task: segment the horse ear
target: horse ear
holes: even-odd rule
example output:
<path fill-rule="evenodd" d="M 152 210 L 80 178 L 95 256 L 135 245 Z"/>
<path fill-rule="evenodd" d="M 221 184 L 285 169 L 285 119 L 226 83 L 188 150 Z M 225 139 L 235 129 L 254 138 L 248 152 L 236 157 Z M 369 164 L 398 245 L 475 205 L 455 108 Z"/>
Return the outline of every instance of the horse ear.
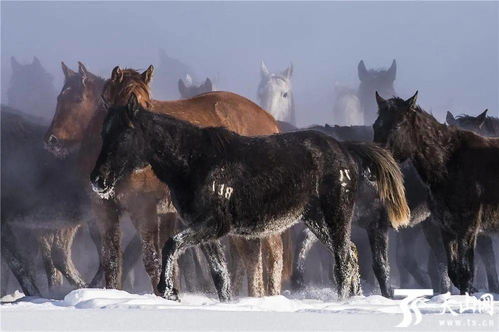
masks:
<path fill-rule="evenodd" d="M 381 97 L 376 90 L 375 95 L 376 101 L 379 108 L 381 108 L 386 102 L 386 100 Z"/>
<path fill-rule="evenodd" d="M 457 121 L 453 115 L 449 110 L 448 112 L 447 110 L 446 119 L 447 124 L 455 126 L 456 124 L 457 126 Z"/>
<path fill-rule="evenodd" d="M 142 73 L 141 76 L 143 80 L 146 84 L 149 84 L 151 82 L 153 74 L 154 69 L 153 65 L 150 65 L 147 69 L 147 70 Z"/>
<path fill-rule="evenodd" d="M 260 70 L 261 74 L 261 76 L 264 78 L 270 75 L 270 73 L 266 65 L 262 59 Z"/>
<path fill-rule="evenodd" d="M 112 70 L 111 79 L 114 82 L 118 82 L 118 83 L 122 81 L 123 77 L 123 71 L 119 68 L 121 67 L 117 66 Z"/>
<path fill-rule="evenodd" d="M 85 87 L 86 83 L 86 81 L 88 78 L 88 72 L 86 68 L 83 64 L 82 62 L 78 61 L 79 68 L 79 72 L 81 76 L 81 81 L 84 87 Z"/>
<path fill-rule="evenodd" d="M 287 79 L 291 79 L 293 72 L 293 67 L 292 62 L 289 67 L 283 71 L 283 77 L 284 75 Z"/>
<path fill-rule="evenodd" d="M 416 105 L 418 93 L 418 91 L 416 91 L 416 93 L 411 97 L 405 101 L 405 102 L 409 108 L 409 109 L 413 109 Z"/>
<path fill-rule="evenodd" d="M 181 96 L 184 96 L 185 94 L 186 88 L 187 88 L 183 80 L 181 79 L 179 79 L 178 84 L 178 88 Z"/>
<path fill-rule="evenodd" d="M 127 124 L 132 128 L 134 127 L 133 123 L 135 119 L 136 115 L 140 108 L 140 106 L 136 96 L 135 93 L 132 93 L 128 101 L 126 115 Z"/>
<path fill-rule="evenodd" d="M 204 90 L 209 91 L 213 91 L 213 86 L 211 80 L 208 78 L 207 77 L 203 85 L 204 89 L 205 88 Z"/>
<path fill-rule="evenodd" d="M 12 55 L 11 60 L 12 69 L 15 71 L 21 67 L 21 66 L 18 62 L 14 56 L 13 57 Z"/>
<path fill-rule="evenodd" d="M 387 70 L 388 78 L 392 81 L 394 81 L 396 78 L 396 74 L 397 68 L 396 61 L 395 58 L 392 62 L 391 67 Z"/>
<path fill-rule="evenodd" d="M 361 60 L 358 65 L 358 76 L 360 81 L 364 81 L 368 76 L 368 72 L 366 68 L 363 60 Z"/>
<path fill-rule="evenodd" d="M 71 76 L 75 75 L 76 73 L 68 67 L 67 66 L 64 62 L 61 62 L 61 64 L 62 70 L 66 79 L 70 77 Z"/>
<path fill-rule="evenodd" d="M 186 87 L 188 87 L 192 86 L 193 82 L 193 80 L 190 74 L 187 73 L 185 78 L 185 82 L 184 83 Z"/>
<path fill-rule="evenodd" d="M 88 71 L 85 66 L 82 62 L 78 61 L 79 68 L 79 72 L 82 76 L 87 77 L 88 75 Z"/>
<path fill-rule="evenodd" d="M 487 116 L 488 109 L 486 109 L 486 110 L 476 117 L 476 119 L 480 121 L 479 127 L 481 130 L 481 128 L 485 123 Z"/>

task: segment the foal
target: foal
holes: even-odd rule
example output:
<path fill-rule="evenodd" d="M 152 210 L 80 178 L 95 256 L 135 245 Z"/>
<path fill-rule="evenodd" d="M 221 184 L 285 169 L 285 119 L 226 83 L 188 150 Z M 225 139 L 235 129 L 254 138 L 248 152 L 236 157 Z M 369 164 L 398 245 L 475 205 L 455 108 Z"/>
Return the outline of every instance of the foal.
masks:
<path fill-rule="evenodd" d="M 472 291 L 474 251 L 477 234 L 481 232 L 498 232 L 499 225 L 499 139 L 481 137 L 471 132 L 440 124 L 429 114 L 416 105 L 417 94 L 405 101 L 399 98 L 385 100 L 376 94 L 379 110 L 379 114 L 374 126 L 374 140 L 385 145 L 391 149 L 396 159 L 400 161 L 411 160 L 425 183 L 429 186 L 432 196 L 432 213 L 439 220 L 444 246 L 447 254 L 449 277 L 462 294 Z"/>
<path fill-rule="evenodd" d="M 133 93 L 126 107 L 110 109 L 103 127 L 103 147 L 91 176 L 92 187 L 100 196 L 107 197 L 113 195 L 116 183 L 123 177 L 149 164 L 159 179 L 167 184 L 170 189 L 174 205 L 184 220 L 189 224 L 188 228 L 168 240 L 163 248 L 161 280 L 157 289 L 168 299 L 178 300 L 178 293 L 173 287 L 173 266 L 180 252 L 191 246 L 201 245 L 208 249 L 212 266 L 218 266 L 213 270 L 220 300 L 230 299 L 228 272 L 219 239 L 228 234 L 253 238 L 281 232 L 301 218 L 314 233 L 335 255 L 338 294 L 340 298 L 360 293 L 357 258 L 355 248 L 350 241 L 350 228 L 355 198 L 359 184 L 367 177 L 374 182 L 387 210 L 394 228 L 407 224 L 410 212 L 405 199 L 402 175 L 391 154 L 373 144 L 365 143 L 341 143 L 320 133 L 302 132 L 260 137 L 243 137 L 222 128 L 201 128 L 170 116 L 152 113 L 143 109 Z"/>

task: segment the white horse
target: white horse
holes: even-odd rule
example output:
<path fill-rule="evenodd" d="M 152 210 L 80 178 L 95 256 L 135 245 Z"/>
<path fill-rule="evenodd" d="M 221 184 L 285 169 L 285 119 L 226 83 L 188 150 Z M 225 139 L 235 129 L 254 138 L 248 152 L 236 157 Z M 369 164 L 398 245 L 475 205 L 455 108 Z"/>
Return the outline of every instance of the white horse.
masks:
<path fill-rule="evenodd" d="M 360 99 L 358 98 L 356 90 L 348 86 L 342 85 L 337 82 L 334 87 L 334 102 L 333 106 L 334 122 L 335 124 L 343 126 L 364 125 L 364 115 L 361 104 Z"/>
<path fill-rule="evenodd" d="M 295 116 L 294 101 L 293 97 L 291 77 L 293 72 L 293 68 L 292 64 L 280 74 L 270 73 L 263 61 L 261 62 L 261 80 L 257 91 L 259 104 L 264 109 L 273 115 L 276 120 L 290 123 L 296 125 Z"/>

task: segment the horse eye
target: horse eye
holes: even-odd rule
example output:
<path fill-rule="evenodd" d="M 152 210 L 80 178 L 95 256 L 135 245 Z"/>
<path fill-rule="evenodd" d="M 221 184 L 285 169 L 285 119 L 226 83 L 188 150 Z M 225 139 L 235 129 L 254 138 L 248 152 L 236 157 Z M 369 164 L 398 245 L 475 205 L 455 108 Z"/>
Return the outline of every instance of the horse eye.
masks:
<path fill-rule="evenodd" d="M 283 92 L 283 97 L 286 98 L 288 94 L 287 93 L 286 91 L 284 94 Z"/>

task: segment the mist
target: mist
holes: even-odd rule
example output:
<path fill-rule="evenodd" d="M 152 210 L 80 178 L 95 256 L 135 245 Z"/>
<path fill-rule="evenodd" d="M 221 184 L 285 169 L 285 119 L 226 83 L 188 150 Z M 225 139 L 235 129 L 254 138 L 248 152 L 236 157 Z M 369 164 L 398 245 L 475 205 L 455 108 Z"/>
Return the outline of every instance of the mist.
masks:
<path fill-rule="evenodd" d="M 263 59 L 271 71 L 282 71 L 292 62 L 294 66 L 293 84 L 298 126 L 335 122 L 332 111 L 332 93 L 335 82 L 358 87 L 357 65 L 362 58 L 368 68 L 389 67 L 394 58 L 398 62 L 395 89 L 400 97 L 407 98 L 418 89 L 420 105 L 443 122 L 445 112 L 477 114 L 488 107 L 490 115 L 499 116 L 499 4 L 495 2 L 443 2 L 439 3 L 349 2 L 274 2 L 270 3 L 254 2 L 221 3 L 199 2 L 69 2 L 1 2 L 1 93 L 3 105 L 8 103 L 6 95 L 12 71 L 10 60 L 13 55 L 21 63 L 30 63 L 35 55 L 54 78 L 54 86 L 59 92 L 64 78 L 60 66 L 62 60 L 75 71 L 80 60 L 94 73 L 107 78 L 115 65 L 145 70 L 150 63 L 158 67 L 160 49 L 190 67 L 195 81 L 202 81 L 207 77 L 212 78 L 218 90 L 233 91 L 256 102 L 260 63 Z M 49 119 L 53 114 L 40 114 L 39 109 L 22 110 Z M 158 71 L 153 83 L 153 97 L 160 98 L 155 92 L 154 85 L 161 77 Z"/>

